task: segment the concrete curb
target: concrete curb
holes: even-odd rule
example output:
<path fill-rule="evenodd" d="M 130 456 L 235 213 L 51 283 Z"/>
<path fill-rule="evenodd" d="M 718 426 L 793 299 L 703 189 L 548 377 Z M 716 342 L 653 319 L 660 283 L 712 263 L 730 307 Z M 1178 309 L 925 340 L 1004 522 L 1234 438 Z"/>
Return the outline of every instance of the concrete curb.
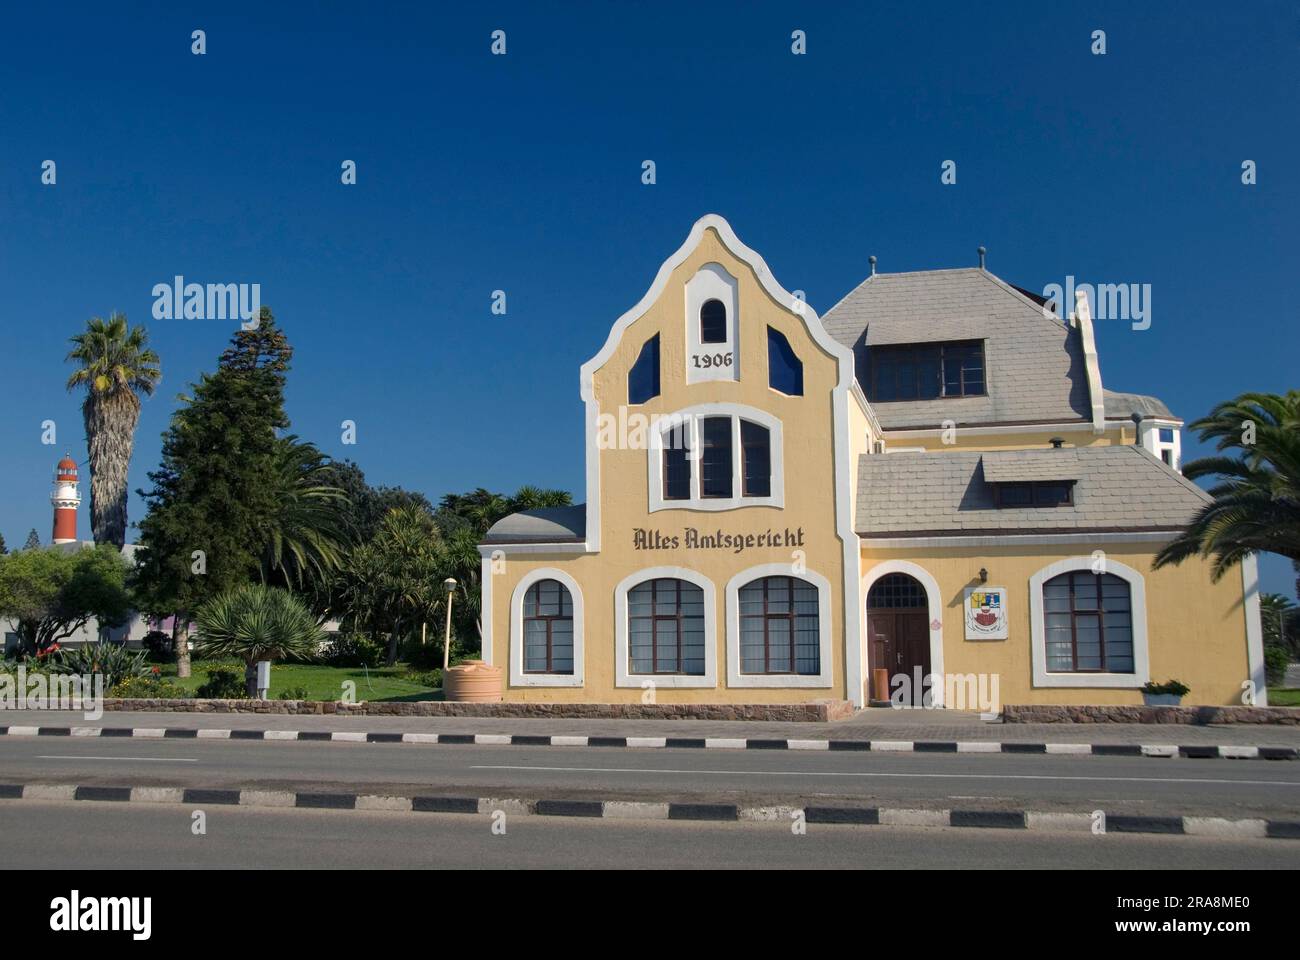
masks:
<path fill-rule="evenodd" d="M 1222 745 L 1037 743 L 1010 741 L 900 741 L 896 740 L 638 737 L 571 736 L 488 734 L 441 734 L 392 732 L 263 730 L 132 727 L 53 727 L 0 725 L 0 736 L 83 737 L 154 739 L 216 739 L 458 745 L 491 745 L 655 749 L 806 750 L 837 750 L 906 753 L 1001 753 L 1209 759 L 1213 758 L 1289 760 L 1300 759 L 1300 748 L 1238 745 Z"/>
<path fill-rule="evenodd" d="M 0 800 L 31 801 L 67 801 L 206 806 L 230 806 L 457 814 L 494 817 L 500 815 L 599 819 L 710 822 L 792 822 L 801 816 L 806 824 L 923 827 L 1110 834 L 1123 833 L 1300 840 L 1300 821 L 1192 816 L 1105 815 L 1103 829 L 1094 829 L 1095 813 L 1018 810 L 980 810 L 772 804 L 751 806 L 723 803 L 570 799 L 507 799 L 443 796 L 402 796 L 320 791 L 237 790 L 32 783 L 24 784 L 0 783 Z"/>

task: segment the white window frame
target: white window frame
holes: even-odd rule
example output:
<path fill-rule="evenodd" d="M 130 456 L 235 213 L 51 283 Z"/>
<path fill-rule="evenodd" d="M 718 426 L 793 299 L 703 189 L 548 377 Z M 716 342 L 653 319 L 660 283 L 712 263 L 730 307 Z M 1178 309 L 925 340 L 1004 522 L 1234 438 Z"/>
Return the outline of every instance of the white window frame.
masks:
<path fill-rule="evenodd" d="M 647 446 L 649 513 L 672 508 L 705 511 L 721 511 L 758 506 L 784 508 L 784 480 L 782 422 L 768 412 L 747 405 L 720 402 L 696 405 L 664 416 L 652 425 Z M 732 419 L 732 498 L 705 498 L 701 496 L 701 456 L 700 420 L 713 416 L 726 416 Z M 769 496 L 764 497 L 746 497 L 741 495 L 743 483 L 743 446 L 741 440 L 740 420 L 747 420 L 768 429 L 771 475 Z M 687 500 L 665 500 L 663 482 L 664 441 L 666 435 L 684 426 L 689 435 L 687 455 L 691 466 L 691 495 Z"/>
<path fill-rule="evenodd" d="M 696 571 L 681 567 L 662 566 L 640 570 L 624 578 L 617 586 L 615 592 L 615 687 L 620 688 L 643 688 L 648 683 L 655 688 L 672 689 L 699 688 L 717 688 L 717 655 L 716 592 L 712 581 Z M 628 593 L 634 587 L 646 581 L 662 578 L 682 580 L 700 587 L 703 593 L 704 615 L 704 674 L 696 676 L 673 674 L 634 674 L 630 672 L 629 655 Z"/>
<path fill-rule="evenodd" d="M 685 284 L 686 356 L 685 383 L 690 384 L 717 381 L 737 381 L 740 377 L 739 370 L 740 356 L 738 312 L 738 282 L 720 263 L 712 262 L 702 266 L 692 279 Z M 708 300 L 719 300 L 726 310 L 726 341 L 719 343 L 703 343 L 701 339 L 701 308 Z M 731 365 L 696 367 L 694 361 L 697 356 L 721 354 L 731 353 Z"/>
<path fill-rule="evenodd" d="M 1149 660 L 1145 582 L 1140 572 L 1108 556 L 1099 561 L 1090 556 L 1064 559 L 1043 567 L 1029 578 L 1029 589 L 1033 686 L 1049 688 L 1142 688 L 1149 680 Z M 1128 582 L 1130 593 L 1134 671 L 1130 673 L 1074 673 L 1048 672 L 1047 665 L 1043 587 L 1047 581 L 1062 574 L 1080 571 L 1094 572 L 1094 565 L 1099 562 L 1105 564 L 1100 572 L 1116 576 Z"/>
<path fill-rule="evenodd" d="M 831 602 L 831 585 L 828 579 L 812 570 L 796 573 L 788 562 L 754 566 L 733 576 L 726 587 L 727 661 L 727 686 L 735 688 L 827 688 L 833 686 Z M 772 576 L 781 576 L 804 580 L 818 589 L 819 656 L 820 670 L 819 674 L 746 674 L 741 672 L 739 590 L 753 581 Z"/>
<path fill-rule="evenodd" d="M 515 687 L 583 687 L 585 674 L 584 611 L 582 592 L 576 580 L 569 574 L 559 568 L 536 568 L 525 574 L 515 586 L 510 603 L 510 686 Z M 573 674 L 524 672 L 523 605 L 527 591 L 533 584 L 546 579 L 556 580 L 569 590 L 573 609 Z"/>

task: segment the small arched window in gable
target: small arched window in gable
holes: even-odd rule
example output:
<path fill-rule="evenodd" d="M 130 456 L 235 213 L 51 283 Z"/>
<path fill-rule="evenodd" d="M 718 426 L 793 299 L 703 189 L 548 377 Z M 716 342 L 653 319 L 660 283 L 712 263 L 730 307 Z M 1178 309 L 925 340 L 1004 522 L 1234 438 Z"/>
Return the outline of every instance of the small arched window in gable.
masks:
<path fill-rule="evenodd" d="M 701 306 L 700 315 L 700 343 L 726 343 L 728 339 L 727 332 L 726 306 L 719 299 L 709 299 Z"/>
<path fill-rule="evenodd" d="M 773 389 L 790 396 L 803 396 L 803 367 L 801 362 L 784 335 L 773 327 L 768 327 L 769 386 Z"/>
<path fill-rule="evenodd" d="M 655 334 L 643 346 L 638 358 L 629 371 L 628 378 L 628 404 L 639 404 L 644 403 L 660 394 L 660 345 L 659 334 Z"/>

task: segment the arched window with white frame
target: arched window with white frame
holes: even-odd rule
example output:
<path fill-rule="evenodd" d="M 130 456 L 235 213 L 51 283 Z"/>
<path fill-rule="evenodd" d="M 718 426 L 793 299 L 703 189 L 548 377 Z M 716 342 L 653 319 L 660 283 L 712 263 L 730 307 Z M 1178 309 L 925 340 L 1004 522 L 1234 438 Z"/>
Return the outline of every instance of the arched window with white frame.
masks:
<path fill-rule="evenodd" d="M 1034 686 L 1066 688 L 1141 688 L 1149 679 L 1145 584 L 1142 573 L 1101 552 L 1097 555 L 1059 560 L 1036 572 L 1029 580 L 1031 647 Z"/>
<path fill-rule="evenodd" d="M 568 572 L 557 568 L 537 568 L 525 574 L 515 586 L 510 603 L 510 644 L 509 659 L 510 685 L 518 687 L 580 687 L 584 685 L 584 606 L 580 586 Z"/>

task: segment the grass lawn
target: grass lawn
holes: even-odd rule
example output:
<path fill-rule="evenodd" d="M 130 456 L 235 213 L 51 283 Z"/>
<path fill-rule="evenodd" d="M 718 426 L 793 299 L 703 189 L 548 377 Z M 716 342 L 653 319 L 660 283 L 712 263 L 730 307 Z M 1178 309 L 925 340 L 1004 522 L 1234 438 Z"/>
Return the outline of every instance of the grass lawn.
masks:
<path fill-rule="evenodd" d="M 1268 699 L 1270 706 L 1300 706 L 1300 688 L 1270 688 L 1268 691 Z"/>
<path fill-rule="evenodd" d="M 310 700 L 337 700 L 342 697 L 344 681 L 356 683 L 356 700 L 428 700 L 441 699 L 441 691 L 416 680 L 404 666 L 369 668 L 276 663 L 272 665 L 270 699 L 278 699 L 281 692 L 298 687 L 304 688 Z M 177 679 L 175 664 L 162 665 L 162 676 L 181 685 L 191 694 L 206 681 L 208 671 L 217 668 L 234 670 L 242 677 L 245 665 L 237 661 L 194 661 L 191 678 Z"/>

